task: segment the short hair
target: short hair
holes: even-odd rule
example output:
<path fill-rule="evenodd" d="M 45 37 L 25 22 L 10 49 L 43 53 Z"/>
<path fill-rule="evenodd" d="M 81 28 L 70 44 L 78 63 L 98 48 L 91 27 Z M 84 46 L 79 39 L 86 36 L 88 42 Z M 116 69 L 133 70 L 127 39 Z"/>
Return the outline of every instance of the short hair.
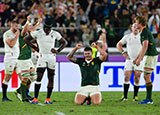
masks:
<path fill-rule="evenodd" d="M 136 16 L 134 20 L 135 22 L 137 20 L 139 24 L 143 25 L 141 26 L 146 26 L 147 25 L 147 21 L 145 17 L 143 16 Z"/>
<path fill-rule="evenodd" d="M 52 26 L 52 23 L 50 19 L 46 19 L 44 23 L 44 27 L 49 28 L 53 27 Z"/>
<path fill-rule="evenodd" d="M 90 47 L 86 47 L 85 46 L 84 51 L 91 51 L 92 53 L 92 49 Z"/>
<path fill-rule="evenodd" d="M 11 23 L 15 23 L 18 24 L 18 20 L 12 20 Z"/>

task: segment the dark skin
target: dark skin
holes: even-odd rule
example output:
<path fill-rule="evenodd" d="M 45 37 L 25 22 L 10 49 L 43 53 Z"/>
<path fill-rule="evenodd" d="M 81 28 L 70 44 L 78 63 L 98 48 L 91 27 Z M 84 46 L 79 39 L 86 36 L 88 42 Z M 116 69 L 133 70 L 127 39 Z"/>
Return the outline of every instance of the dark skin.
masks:
<path fill-rule="evenodd" d="M 63 50 L 66 45 L 67 45 L 67 41 L 63 38 L 62 37 L 59 41 L 61 45 L 60 46 L 58 49 L 59 50 L 57 50 L 53 48 L 51 50 L 52 53 L 56 53 L 57 54 L 62 50 Z M 33 44 L 32 45 L 31 40 L 35 39 L 29 34 L 29 35 L 24 38 L 24 40 L 27 44 L 28 45 L 34 49 L 38 52 L 39 52 L 39 48 Z M 44 25 L 43 29 L 47 36 L 49 34 L 51 30 L 51 28 L 49 27 L 45 27 Z"/>

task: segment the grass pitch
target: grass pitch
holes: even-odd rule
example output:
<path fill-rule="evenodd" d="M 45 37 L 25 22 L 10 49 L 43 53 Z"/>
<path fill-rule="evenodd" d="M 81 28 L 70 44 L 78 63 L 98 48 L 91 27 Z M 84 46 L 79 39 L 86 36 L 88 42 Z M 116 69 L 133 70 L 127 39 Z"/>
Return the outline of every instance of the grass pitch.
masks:
<path fill-rule="evenodd" d="M 160 92 L 153 92 L 153 98 L 154 104 L 152 105 L 140 105 L 136 102 L 132 102 L 133 92 L 129 92 L 128 97 L 128 101 L 126 102 L 121 102 L 118 100 L 122 97 L 122 92 L 102 92 L 102 97 L 103 97 L 101 105 L 97 106 L 93 105 L 88 106 L 86 103 L 82 106 L 78 106 L 74 105 L 74 97 L 76 93 L 74 92 L 54 92 L 53 91 L 51 100 L 55 100 L 52 105 L 45 105 L 44 103 L 45 97 L 46 97 L 46 93 L 45 92 L 41 92 L 39 96 L 39 102 L 43 104 L 44 104 L 44 105 L 40 105 L 25 103 L 20 102 L 16 97 L 14 93 L 10 92 L 12 93 L 8 93 L 8 97 L 14 101 L 10 102 L 4 102 L 0 101 L 0 115 L 160 115 Z M 139 92 L 139 97 L 140 101 L 144 99 L 145 97 L 145 92 Z M 0 95 L 2 96 L 2 92 Z M 33 93 L 30 94 L 33 95 Z"/>

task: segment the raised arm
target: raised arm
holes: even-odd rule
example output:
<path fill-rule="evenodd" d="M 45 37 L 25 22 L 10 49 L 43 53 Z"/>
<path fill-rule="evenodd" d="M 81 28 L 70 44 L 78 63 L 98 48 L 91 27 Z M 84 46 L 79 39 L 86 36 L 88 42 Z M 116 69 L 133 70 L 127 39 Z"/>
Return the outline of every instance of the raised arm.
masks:
<path fill-rule="evenodd" d="M 42 23 L 43 19 L 41 18 L 39 18 L 37 23 L 35 25 L 30 27 L 29 30 L 32 31 L 36 31 L 38 26 Z"/>
<path fill-rule="evenodd" d="M 7 39 L 6 42 L 10 48 L 13 48 L 16 43 L 19 36 L 19 32 L 20 34 L 19 29 L 17 29 L 16 33 L 15 31 L 15 35 L 14 39 Z"/>
<path fill-rule="evenodd" d="M 28 30 L 27 28 L 30 23 L 31 19 L 31 17 L 29 16 L 27 16 L 27 20 L 24 26 L 23 27 L 21 34 L 21 35 L 23 38 L 26 34 Z"/>
<path fill-rule="evenodd" d="M 97 49 L 100 53 L 100 57 L 99 57 L 101 61 L 105 61 L 107 56 L 107 55 L 106 51 L 101 48 L 93 42 L 91 45 L 92 46 L 96 48 L 97 48 Z"/>
<path fill-rule="evenodd" d="M 69 53 L 67 56 L 67 57 L 70 61 L 75 63 L 77 59 L 77 58 L 73 56 L 75 52 L 79 49 L 83 47 L 83 45 L 81 44 L 77 44 L 75 48 L 70 52 Z"/>

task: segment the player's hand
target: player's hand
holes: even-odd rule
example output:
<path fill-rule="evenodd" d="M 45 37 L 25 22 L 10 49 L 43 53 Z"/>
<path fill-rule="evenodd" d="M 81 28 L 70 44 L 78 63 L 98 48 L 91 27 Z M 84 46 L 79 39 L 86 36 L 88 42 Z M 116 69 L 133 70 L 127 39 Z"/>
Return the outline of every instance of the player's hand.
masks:
<path fill-rule="evenodd" d="M 82 48 L 84 46 L 81 44 L 77 44 L 76 47 L 78 49 Z"/>
<path fill-rule="evenodd" d="M 27 19 L 30 23 L 31 19 L 31 16 L 27 16 Z"/>
<path fill-rule="evenodd" d="M 94 41 L 91 45 L 93 47 L 97 48 L 98 47 Z"/>
<path fill-rule="evenodd" d="M 20 32 L 18 28 L 15 33 L 16 36 L 19 36 Z"/>
<path fill-rule="evenodd" d="M 93 2 L 93 0 L 89 0 L 89 4 L 92 4 Z"/>
<path fill-rule="evenodd" d="M 140 61 L 142 61 L 138 59 L 136 62 L 136 66 L 139 66 L 140 65 Z"/>
<path fill-rule="evenodd" d="M 125 59 L 131 60 L 130 59 L 127 53 L 125 53 L 122 55 L 126 58 Z"/>
<path fill-rule="evenodd" d="M 51 52 L 54 53 L 58 54 L 59 52 L 53 48 L 52 47 Z"/>
<path fill-rule="evenodd" d="M 39 23 L 42 23 L 43 21 L 42 17 L 41 19 L 40 17 L 38 20 Z"/>
<path fill-rule="evenodd" d="M 134 61 L 133 59 L 133 64 L 136 64 L 136 60 L 137 62 L 136 58 Z"/>

